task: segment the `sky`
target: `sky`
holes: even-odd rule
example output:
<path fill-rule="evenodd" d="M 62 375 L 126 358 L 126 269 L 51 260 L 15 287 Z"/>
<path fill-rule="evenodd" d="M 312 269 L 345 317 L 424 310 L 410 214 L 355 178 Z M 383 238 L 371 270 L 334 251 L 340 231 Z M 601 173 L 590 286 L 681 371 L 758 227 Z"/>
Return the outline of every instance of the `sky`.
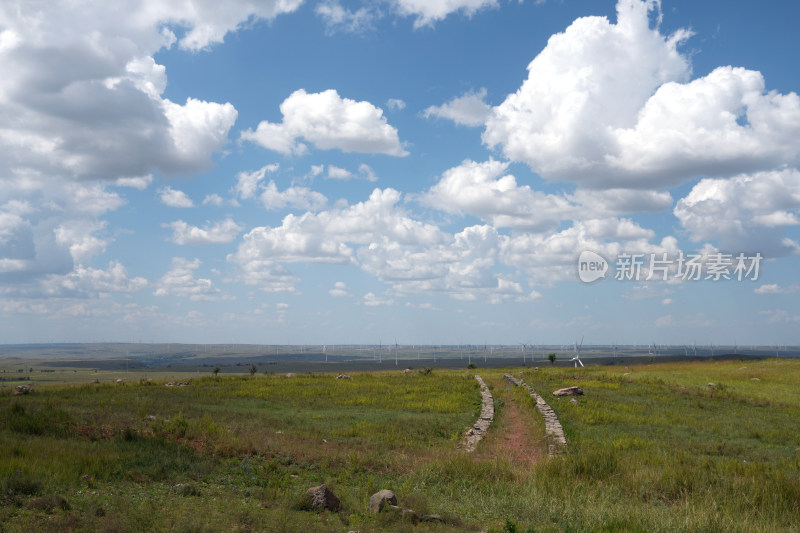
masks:
<path fill-rule="evenodd" d="M 800 72 L 797 67 L 799 3 L 730 0 L 369 0 L 92 1 L 3 0 L 0 14 L 0 343 L 79 342 L 163 342 L 289 344 L 463 344 L 569 344 L 583 336 L 587 344 L 797 344 L 800 249 Z"/>

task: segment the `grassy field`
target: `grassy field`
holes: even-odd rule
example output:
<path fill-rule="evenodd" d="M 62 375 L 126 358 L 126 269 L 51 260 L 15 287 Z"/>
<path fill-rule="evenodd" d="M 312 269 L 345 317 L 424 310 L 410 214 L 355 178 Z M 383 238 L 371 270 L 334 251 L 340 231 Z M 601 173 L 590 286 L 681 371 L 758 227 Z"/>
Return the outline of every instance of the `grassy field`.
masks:
<path fill-rule="evenodd" d="M 350 531 L 708 531 L 798 531 L 800 524 L 800 360 L 763 361 L 659 364 L 624 367 L 509 369 L 539 391 L 557 412 L 567 433 L 568 454 L 547 460 L 543 426 L 529 396 L 505 382 L 499 369 L 478 369 L 495 396 L 497 412 L 492 428 L 473 456 L 458 451 L 459 440 L 481 411 L 478 384 L 467 370 L 354 373 L 351 380 L 337 380 L 330 374 L 194 377 L 188 387 L 165 387 L 163 380 L 40 386 L 31 394 L 13 397 L 9 386 L 0 390 L 0 531 Z M 446 522 L 414 525 L 387 514 L 369 515 L 368 496 L 382 488 L 394 489 L 403 507 L 443 516 Z M 343 500 L 339 513 L 301 511 L 300 497 L 307 487 L 325 482 Z M 550 394 L 554 389 L 577 384 L 586 391 L 576 404 Z"/>

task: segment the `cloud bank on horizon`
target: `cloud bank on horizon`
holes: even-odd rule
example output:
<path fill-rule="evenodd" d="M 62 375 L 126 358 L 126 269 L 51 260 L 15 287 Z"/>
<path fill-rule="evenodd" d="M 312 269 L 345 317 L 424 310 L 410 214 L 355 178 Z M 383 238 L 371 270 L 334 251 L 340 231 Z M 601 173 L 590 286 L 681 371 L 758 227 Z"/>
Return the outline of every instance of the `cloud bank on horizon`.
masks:
<path fill-rule="evenodd" d="M 800 220 L 800 99 L 795 91 L 770 89 L 768 77 L 755 68 L 719 63 L 695 75 L 697 28 L 663 29 L 675 11 L 668 0 L 618 0 L 613 16 L 591 14 L 598 2 L 570 8 L 571 22 L 554 28 L 537 21 L 538 12 L 567 10 L 551 3 L 484 0 L 393 0 L 379 3 L 299 0 L 234 1 L 213 7 L 195 0 L 66 3 L 10 0 L 0 5 L 0 290 L 1 342 L 113 339 L 264 342 L 368 342 L 401 334 L 410 342 L 509 342 L 595 331 L 596 342 L 686 342 L 684 335 L 740 336 L 738 342 L 788 342 L 800 312 L 792 299 Z M 584 249 L 612 258 L 622 253 L 760 253 L 767 259 L 762 280 L 747 284 L 657 282 L 584 288 L 576 277 L 576 260 Z M 456 68 L 481 55 L 478 34 L 501 49 L 524 37 L 543 41 L 522 64 L 496 58 L 509 80 L 504 88 L 489 70 Z M 266 46 L 277 38 L 288 41 L 281 52 Z M 524 28 L 509 25 L 524 12 L 529 18 Z M 746 312 L 723 311 L 738 302 Z"/>

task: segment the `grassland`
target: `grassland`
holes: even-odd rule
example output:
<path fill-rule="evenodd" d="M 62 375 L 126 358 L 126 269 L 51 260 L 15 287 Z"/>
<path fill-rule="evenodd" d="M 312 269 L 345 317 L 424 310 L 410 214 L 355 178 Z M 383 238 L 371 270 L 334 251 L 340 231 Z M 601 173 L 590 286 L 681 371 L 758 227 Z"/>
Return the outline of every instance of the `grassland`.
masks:
<path fill-rule="evenodd" d="M 466 531 L 713 531 L 797 531 L 800 517 L 800 361 L 770 360 L 759 362 L 676 363 L 621 367 L 510 369 L 550 400 L 567 433 L 569 453 L 547 461 L 542 426 L 531 399 L 502 380 L 503 370 L 478 369 L 496 396 L 496 421 L 474 456 L 457 451 L 457 444 L 480 410 L 478 385 L 467 371 L 354 373 L 351 380 L 335 380 L 331 374 L 195 377 L 189 387 L 166 387 L 158 381 L 45 386 L 26 396 L 12 397 L 9 387 L 0 391 L 0 531 L 222 531 Z M 404 507 L 444 516 L 446 523 L 413 525 L 386 514 L 368 515 L 367 499 L 380 488 L 394 489 Z M 342 499 L 342 511 L 318 513 L 299 510 L 298 498 L 307 487 L 325 482 Z M 576 404 L 550 396 L 550 391 L 568 385 L 580 385 L 586 393 Z M 530 457 L 519 452 L 527 443 Z"/>

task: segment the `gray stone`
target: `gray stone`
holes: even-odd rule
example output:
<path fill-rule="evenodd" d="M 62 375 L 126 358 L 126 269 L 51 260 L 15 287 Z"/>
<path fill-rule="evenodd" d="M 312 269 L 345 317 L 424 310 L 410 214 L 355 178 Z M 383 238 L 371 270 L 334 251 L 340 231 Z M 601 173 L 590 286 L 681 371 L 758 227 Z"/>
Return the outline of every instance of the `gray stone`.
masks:
<path fill-rule="evenodd" d="M 553 396 L 565 396 L 584 395 L 583 391 L 580 387 L 572 386 L 573 387 L 568 387 L 557 390 L 553 392 Z"/>
<path fill-rule="evenodd" d="M 337 378 L 334 379 L 340 380 L 344 380 L 344 379 L 348 380 L 352 378 L 348 375 L 345 374 L 341 374 L 335 377 Z"/>
<path fill-rule="evenodd" d="M 340 507 L 340 500 L 325 484 L 309 488 L 306 492 L 306 496 L 310 498 L 312 509 L 322 510 L 337 511 Z"/>
<path fill-rule="evenodd" d="M 518 386 L 524 387 L 536 402 L 536 406 L 545 422 L 546 437 L 548 442 L 548 452 L 550 456 L 566 451 L 567 445 L 563 429 L 555 413 L 552 409 L 536 391 L 522 380 L 510 375 L 504 375 L 506 380 Z"/>
<path fill-rule="evenodd" d="M 382 511 L 387 503 L 396 506 L 397 504 L 397 499 L 395 494 L 391 490 L 383 489 L 371 496 L 369 502 L 370 513 L 376 514 Z"/>
<path fill-rule="evenodd" d="M 439 515 L 431 514 L 427 514 L 429 515 L 423 515 L 420 520 L 423 522 L 444 522 L 444 518 Z"/>
<path fill-rule="evenodd" d="M 16 386 L 14 394 L 15 396 L 20 395 L 24 395 L 33 392 L 33 389 L 31 385 L 23 384 L 24 385 L 20 385 Z"/>
<path fill-rule="evenodd" d="M 466 432 L 462 445 L 467 452 L 471 452 L 475 450 L 479 442 L 487 431 L 493 420 L 494 414 L 494 404 L 492 395 L 485 383 L 479 375 L 474 375 L 475 378 L 478 382 L 481 388 L 482 404 L 480 417 L 470 429 Z"/>

